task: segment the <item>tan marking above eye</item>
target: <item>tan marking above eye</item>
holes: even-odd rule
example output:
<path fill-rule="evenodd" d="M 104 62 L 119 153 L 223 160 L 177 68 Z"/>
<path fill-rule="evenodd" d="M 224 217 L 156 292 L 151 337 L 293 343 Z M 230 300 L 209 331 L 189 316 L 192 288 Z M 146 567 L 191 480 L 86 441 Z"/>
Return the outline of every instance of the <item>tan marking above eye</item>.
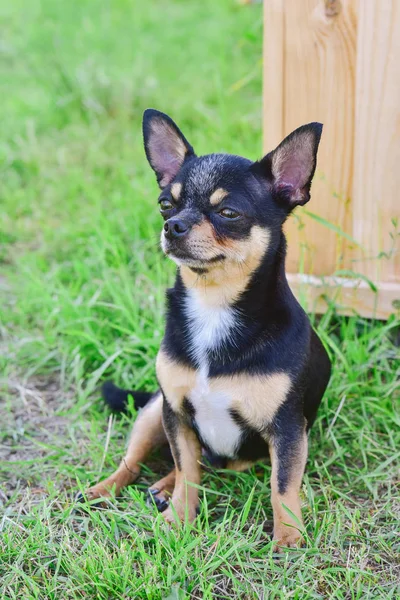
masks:
<path fill-rule="evenodd" d="M 182 189 L 182 184 L 177 182 L 175 183 L 173 183 L 171 187 L 171 194 L 174 200 L 179 200 Z"/>
<path fill-rule="evenodd" d="M 229 192 L 222 188 L 217 188 L 211 195 L 209 201 L 210 199 L 210 204 L 214 206 L 218 205 L 228 194 L 228 193 Z"/>

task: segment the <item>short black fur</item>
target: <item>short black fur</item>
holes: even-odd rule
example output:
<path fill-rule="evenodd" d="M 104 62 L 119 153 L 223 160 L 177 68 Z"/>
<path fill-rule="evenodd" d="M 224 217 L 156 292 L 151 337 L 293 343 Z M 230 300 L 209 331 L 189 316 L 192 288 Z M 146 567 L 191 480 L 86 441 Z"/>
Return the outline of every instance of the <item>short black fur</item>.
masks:
<path fill-rule="evenodd" d="M 144 407 L 149 402 L 153 395 L 152 393 L 141 391 L 126 390 L 118 387 L 111 381 L 106 381 L 102 386 L 102 396 L 109 408 L 114 412 L 126 412 L 128 405 L 128 399 L 131 395 L 134 401 L 134 406 L 136 410 Z"/>
<path fill-rule="evenodd" d="M 199 362 L 206 360 L 209 379 L 224 376 L 266 376 L 284 373 L 290 380 L 290 391 L 271 421 L 260 422 L 256 428 L 246 421 L 246 415 L 231 410 L 230 415 L 240 427 L 241 436 L 233 456 L 219 456 L 221 463 L 227 459 L 256 460 L 268 455 L 268 445 L 273 443 L 279 462 L 278 481 L 279 493 L 285 493 L 291 473 L 291 467 L 305 430 L 311 427 L 330 377 L 330 361 L 306 314 L 290 290 L 285 273 L 286 240 L 283 231 L 283 224 L 293 209 L 309 201 L 322 125 L 318 123 L 310 123 L 291 133 L 277 148 L 255 163 L 242 157 L 218 154 L 197 157 L 193 149 L 174 122 L 168 116 L 150 109 L 144 114 L 143 129 L 146 154 L 162 189 L 159 199 L 160 211 L 165 223 L 162 239 L 163 250 L 179 265 L 174 286 L 167 291 L 166 328 L 161 350 L 173 363 L 199 371 L 202 366 Z M 235 257 L 254 240 L 255 232 L 265 237 L 265 247 L 240 294 L 234 298 L 228 308 L 238 317 L 238 325 L 222 346 L 208 349 L 201 360 L 194 352 L 190 317 L 187 308 L 191 298 L 191 291 L 181 271 L 185 267 L 200 279 L 212 276 L 213 270 L 222 264 L 226 271 L 235 267 Z M 173 408 L 164 393 L 163 423 L 179 470 L 181 461 L 175 438 L 180 424 L 184 422 L 195 432 L 206 451 L 211 455 L 215 454 L 202 437 L 197 420 L 196 408 L 188 398 L 184 398 L 179 409 Z M 119 410 L 125 406 L 128 393 L 107 384 L 104 394 L 111 408 Z M 193 243 L 191 234 L 202 227 L 208 243 L 197 237 Z M 135 405 L 142 405 L 149 399 L 134 393 Z"/>

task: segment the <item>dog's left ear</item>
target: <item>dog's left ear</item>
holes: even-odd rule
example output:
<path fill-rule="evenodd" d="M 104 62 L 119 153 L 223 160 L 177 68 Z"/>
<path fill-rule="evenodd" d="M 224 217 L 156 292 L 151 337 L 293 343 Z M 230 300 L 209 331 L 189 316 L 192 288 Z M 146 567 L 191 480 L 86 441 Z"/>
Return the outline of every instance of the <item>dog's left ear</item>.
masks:
<path fill-rule="evenodd" d="M 148 161 L 155 172 L 160 188 L 166 187 L 176 176 L 186 159 L 194 155 L 193 149 L 175 123 L 170 117 L 163 113 L 153 109 L 148 109 L 144 112 L 143 119 L 143 133 L 145 150 Z"/>
<path fill-rule="evenodd" d="M 300 127 L 287 136 L 276 149 L 265 156 L 262 160 L 255 163 L 252 168 L 259 175 L 265 178 L 271 184 L 274 196 L 280 201 L 286 204 L 288 209 L 292 210 L 296 205 L 303 205 L 310 200 L 310 187 L 315 170 L 317 153 L 323 126 L 319 123 L 314 122 Z"/>

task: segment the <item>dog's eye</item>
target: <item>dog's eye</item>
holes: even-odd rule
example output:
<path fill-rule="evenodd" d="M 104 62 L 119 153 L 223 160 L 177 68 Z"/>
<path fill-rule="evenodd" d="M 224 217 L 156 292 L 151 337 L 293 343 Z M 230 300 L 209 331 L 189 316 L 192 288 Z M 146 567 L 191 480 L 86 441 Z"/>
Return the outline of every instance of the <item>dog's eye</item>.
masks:
<path fill-rule="evenodd" d="M 241 216 L 238 212 L 232 209 L 228 208 L 225 208 L 220 211 L 219 210 L 219 215 L 225 218 L 230 219 L 236 219 Z"/>
<path fill-rule="evenodd" d="M 171 210 L 173 207 L 172 203 L 168 200 L 167 199 L 162 199 L 159 203 L 161 212 Z"/>

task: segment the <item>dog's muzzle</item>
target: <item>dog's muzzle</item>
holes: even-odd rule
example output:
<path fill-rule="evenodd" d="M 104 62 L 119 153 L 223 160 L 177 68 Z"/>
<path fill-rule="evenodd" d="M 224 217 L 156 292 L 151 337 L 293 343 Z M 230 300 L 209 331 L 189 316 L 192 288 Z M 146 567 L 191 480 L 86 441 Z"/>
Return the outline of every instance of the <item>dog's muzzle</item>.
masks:
<path fill-rule="evenodd" d="M 164 234 L 167 239 L 171 240 L 184 237 L 190 231 L 191 227 L 190 225 L 181 219 L 174 217 L 168 219 L 164 224 Z"/>

